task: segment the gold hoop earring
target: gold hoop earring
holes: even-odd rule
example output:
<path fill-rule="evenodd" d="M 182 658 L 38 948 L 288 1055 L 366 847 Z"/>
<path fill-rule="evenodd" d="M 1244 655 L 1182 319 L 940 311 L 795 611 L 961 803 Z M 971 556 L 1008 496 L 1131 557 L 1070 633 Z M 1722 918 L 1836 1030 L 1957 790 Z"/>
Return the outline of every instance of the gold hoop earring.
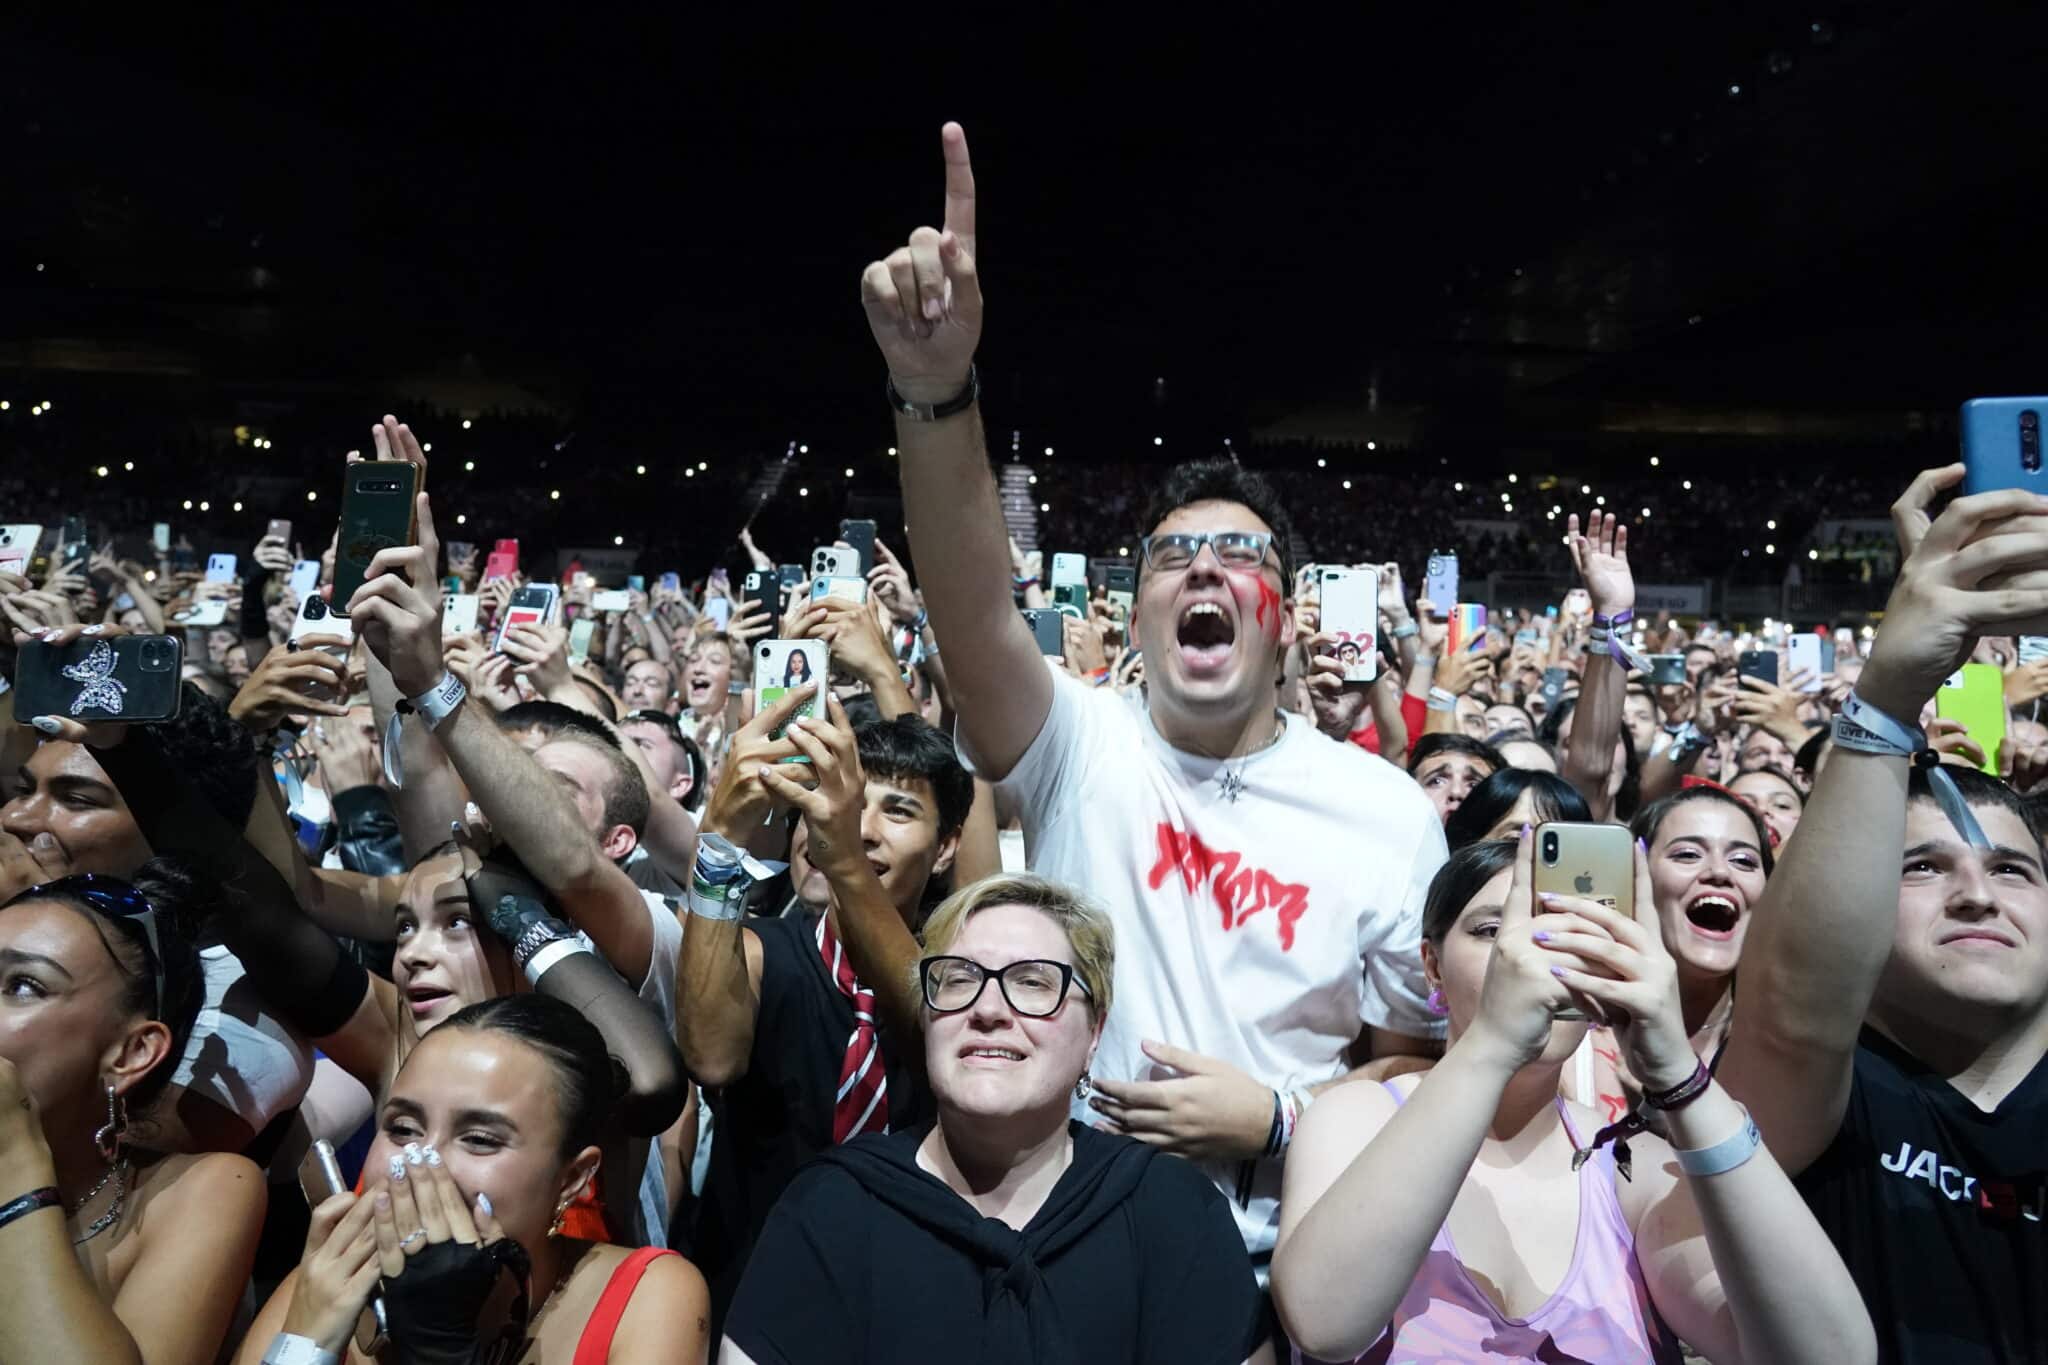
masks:
<path fill-rule="evenodd" d="M 124 1099 L 112 1084 L 106 1085 L 107 1123 L 95 1131 L 94 1140 L 96 1148 L 105 1163 L 112 1167 L 119 1159 L 122 1140 L 128 1127 L 128 1118 Z"/>
<path fill-rule="evenodd" d="M 562 1234 L 566 1218 L 566 1212 L 571 1202 L 570 1196 L 565 1196 L 558 1204 L 555 1214 L 547 1233 L 550 1238 L 558 1237 Z"/>

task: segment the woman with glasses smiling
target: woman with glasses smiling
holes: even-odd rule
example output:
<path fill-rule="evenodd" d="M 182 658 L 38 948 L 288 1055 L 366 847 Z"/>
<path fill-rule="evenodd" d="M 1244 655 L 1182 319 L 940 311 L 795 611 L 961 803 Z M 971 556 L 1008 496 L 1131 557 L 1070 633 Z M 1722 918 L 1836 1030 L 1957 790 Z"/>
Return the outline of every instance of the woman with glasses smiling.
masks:
<path fill-rule="evenodd" d="M 30 888 L 0 906 L 0 1361 L 148 1362 L 152 1365 L 205 1365 L 220 1352 L 251 1266 L 265 1205 L 263 1182 L 253 1164 L 237 1155 L 161 1156 L 151 1153 L 152 1125 L 140 1118 L 166 1084 L 191 1032 L 205 991 L 200 957 L 179 922 L 194 885 L 176 866 L 161 859 L 142 868 L 134 883 L 84 873 Z"/>
<path fill-rule="evenodd" d="M 940 1116 L 933 1126 L 859 1139 L 830 1150 L 798 1175 L 769 1217 L 728 1317 L 721 1361 L 765 1364 L 879 1360 L 1243 1362 L 1263 1327 L 1255 1282 L 1221 1195 L 1197 1169 L 1135 1140 L 1103 1134 L 1068 1118 L 1071 1097 L 1088 1089 L 1088 1073 L 1111 1000 L 1114 943 L 1106 915 L 1056 883 L 1021 875 L 988 879 L 955 893 L 931 916 L 916 972 L 923 1003 L 924 1060 Z"/>

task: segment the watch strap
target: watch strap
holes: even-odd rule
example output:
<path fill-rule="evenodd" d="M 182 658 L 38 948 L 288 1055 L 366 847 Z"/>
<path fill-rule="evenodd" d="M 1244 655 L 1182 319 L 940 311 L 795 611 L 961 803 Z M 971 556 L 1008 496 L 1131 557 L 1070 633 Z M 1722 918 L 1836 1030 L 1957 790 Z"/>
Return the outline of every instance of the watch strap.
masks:
<path fill-rule="evenodd" d="M 945 419 L 968 409 L 978 400 L 979 388 L 978 369 L 971 364 L 966 383 L 962 390 L 952 398 L 936 404 L 917 403 L 905 398 L 895 386 L 892 375 L 885 383 L 885 392 L 891 407 L 900 415 L 912 421 L 927 422 Z"/>

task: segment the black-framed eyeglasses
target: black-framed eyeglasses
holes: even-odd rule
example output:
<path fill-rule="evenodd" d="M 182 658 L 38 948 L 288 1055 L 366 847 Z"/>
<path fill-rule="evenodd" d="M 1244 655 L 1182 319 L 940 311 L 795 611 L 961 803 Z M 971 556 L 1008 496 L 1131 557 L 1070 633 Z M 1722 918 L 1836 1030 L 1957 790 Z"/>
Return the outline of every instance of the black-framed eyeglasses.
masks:
<path fill-rule="evenodd" d="M 1076 986 L 1092 1001 L 1092 993 L 1070 964 L 1053 960 L 1023 960 L 995 970 L 966 957 L 945 955 L 923 958 L 918 965 L 925 1004 L 937 1014 L 956 1013 L 970 1008 L 978 1001 L 989 979 L 997 980 L 1002 995 L 1013 1011 L 1026 1017 L 1043 1018 L 1056 1013 L 1064 1003 L 1070 986 Z"/>
<path fill-rule="evenodd" d="M 7 902 L 9 906 L 29 900 L 57 898 L 80 901 L 109 918 L 137 921 L 143 931 L 145 951 L 154 989 L 155 1008 L 151 1016 L 161 1018 L 166 992 L 166 982 L 156 912 L 144 896 L 126 881 L 93 873 L 81 873 L 30 887 Z"/>
<path fill-rule="evenodd" d="M 1254 569 L 1263 567 L 1275 537 L 1266 533 L 1242 531 L 1172 533 L 1146 536 L 1141 541 L 1141 552 L 1146 566 L 1157 571 L 1174 572 L 1186 569 L 1195 561 L 1205 543 L 1211 547 L 1219 563 L 1229 568 Z"/>

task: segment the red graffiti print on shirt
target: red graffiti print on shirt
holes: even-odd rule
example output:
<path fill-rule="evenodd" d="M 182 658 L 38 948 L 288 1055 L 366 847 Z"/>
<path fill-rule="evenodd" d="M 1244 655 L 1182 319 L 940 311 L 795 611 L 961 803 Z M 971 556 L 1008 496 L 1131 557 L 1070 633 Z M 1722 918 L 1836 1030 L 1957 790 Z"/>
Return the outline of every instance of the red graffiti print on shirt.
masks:
<path fill-rule="evenodd" d="M 1147 877 L 1150 888 L 1157 891 L 1170 873 L 1177 871 L 1187 890 L 1194 891 L 1208 880 L 1225 931 L 1242 927 L 1252 916 L 1269 907 L 1275 911 L 1279 944 L 1283 951 L 1290 951 L 1295 941 L 1295 925 L 1308 907 L 1308 887 L 1303 884 L 1283 882 L 1264 869 L 1243 866 L 1242 854 L 1209 848 L 1198 835 L 1162 821 L 1157 828 L 1158 859 Z"/>

